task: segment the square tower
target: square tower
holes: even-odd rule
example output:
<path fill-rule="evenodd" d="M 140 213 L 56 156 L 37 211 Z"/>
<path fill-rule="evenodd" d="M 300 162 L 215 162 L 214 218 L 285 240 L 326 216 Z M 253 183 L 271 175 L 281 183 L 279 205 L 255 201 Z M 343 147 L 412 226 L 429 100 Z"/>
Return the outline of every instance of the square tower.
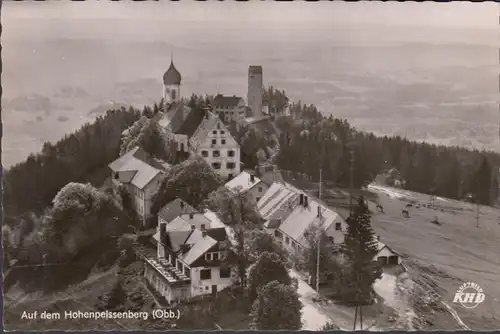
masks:
<path fill-rule="evenodd" d="M 263 71 L 262 66 L 254 66 L 250 65 L 248 72 L 248 84 L 247 103 L 251 110 L 253 117 L 258 117 L 262 116 L 263 102 Z"/>

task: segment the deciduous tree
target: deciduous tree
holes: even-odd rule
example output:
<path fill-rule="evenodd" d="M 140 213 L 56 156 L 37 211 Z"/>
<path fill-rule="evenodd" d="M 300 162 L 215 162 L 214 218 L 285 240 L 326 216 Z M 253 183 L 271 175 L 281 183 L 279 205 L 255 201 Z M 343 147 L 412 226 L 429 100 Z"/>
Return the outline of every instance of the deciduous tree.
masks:
<path fill-rule="evenodd" d="M 290 285 L 292 281 L 285 264 L 279 256 L 275 253 L 264 252 L 250 268 L 248 278 L 248 285 L 249 297 L 252 302 L 257 297 L 259 289 L 271 281 L 277 281 L 286 285 Z"/>

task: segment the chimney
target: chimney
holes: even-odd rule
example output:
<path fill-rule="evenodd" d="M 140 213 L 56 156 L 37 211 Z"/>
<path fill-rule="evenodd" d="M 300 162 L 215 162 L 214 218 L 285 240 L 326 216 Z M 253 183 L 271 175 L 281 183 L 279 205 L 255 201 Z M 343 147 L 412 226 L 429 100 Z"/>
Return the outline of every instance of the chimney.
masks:
<path fill-rule="evenodd" d="M 194 215 L 193 213 L 190 213 L 189 216 L 190 219 L 193 219 Z"/>
<path fill-rule="evenodd" d="M 318 204 L 317 211 L 317 217 L 321 217 L 321 208 Z"/>
<path fill-rule="evenodd" d="M 308 197 L 306 196 L 304 196 L 304 207 L 308 207 Z"/>
<path fill-rule="evenodd" d="M 250 177 L 250 182 L 253 183 L 255 182 L 255 175 L 251 174 Z"/>
<path fill-rule="evenodd" d="M 160 242 L 162 242 L 163 243 L 166 237 L 166 225 L 168 224 L 164 223 L 160 223 L 159 226 L 160 238 Z"/>
<path fill-rule="evenodd" d="M 180 204 L 180 208 L 183 209 L 184 207 L 184 203 L 181 199 Z"/>
<path fill-rule="evenodd" d="M 299 204 L 302 205 L 304 204 L 304 195 L 302 194 L 300 194 L 300 199 Z"/>

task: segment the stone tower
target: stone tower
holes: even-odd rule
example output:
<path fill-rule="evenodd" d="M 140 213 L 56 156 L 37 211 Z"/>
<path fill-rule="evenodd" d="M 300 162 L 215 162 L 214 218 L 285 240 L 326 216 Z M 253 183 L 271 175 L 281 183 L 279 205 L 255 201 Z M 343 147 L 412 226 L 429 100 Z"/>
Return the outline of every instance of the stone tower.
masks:
<path fill-rule="evenodd" d="M 253 117 L 258 117 L 262 115 L 263 103 L 263 73 L 262 66 L 254 66 L 250 65 L 248 72 L 248 84 L 247 103 L 251 110 Z"/>
<path fill-rule="evenodd" d="M 163 97 L 165 105 L 168 105 L 180 101 L 180 95 L 181 75 L 179 71 L 175 67 L 173 63 L 173 59 L 172 57 L 170 66 L 163 76 Z"/>

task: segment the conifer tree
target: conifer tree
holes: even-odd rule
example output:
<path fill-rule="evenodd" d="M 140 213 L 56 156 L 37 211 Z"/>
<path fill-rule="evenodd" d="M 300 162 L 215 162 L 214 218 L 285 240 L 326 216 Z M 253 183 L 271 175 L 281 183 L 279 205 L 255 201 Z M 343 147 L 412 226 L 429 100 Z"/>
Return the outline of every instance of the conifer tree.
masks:
<path fill-rule="evenodd" d="M 357 206 L 347 220 L 348 226 L 342 251 L 346 258 L 348 266 L 348 270 L 346 274 L 347 281 L 352 282 L 356 294 L 355 301 L 361 303 L 365 301 L 370 301 L 375 280 L 381 277 L 382 271 L 380 265 L 374 260 L 378 252 L 378 242 L 374 232 L 371 226 L 371 218 L 367 207 L 364 198 L 360 196 Z"/>

